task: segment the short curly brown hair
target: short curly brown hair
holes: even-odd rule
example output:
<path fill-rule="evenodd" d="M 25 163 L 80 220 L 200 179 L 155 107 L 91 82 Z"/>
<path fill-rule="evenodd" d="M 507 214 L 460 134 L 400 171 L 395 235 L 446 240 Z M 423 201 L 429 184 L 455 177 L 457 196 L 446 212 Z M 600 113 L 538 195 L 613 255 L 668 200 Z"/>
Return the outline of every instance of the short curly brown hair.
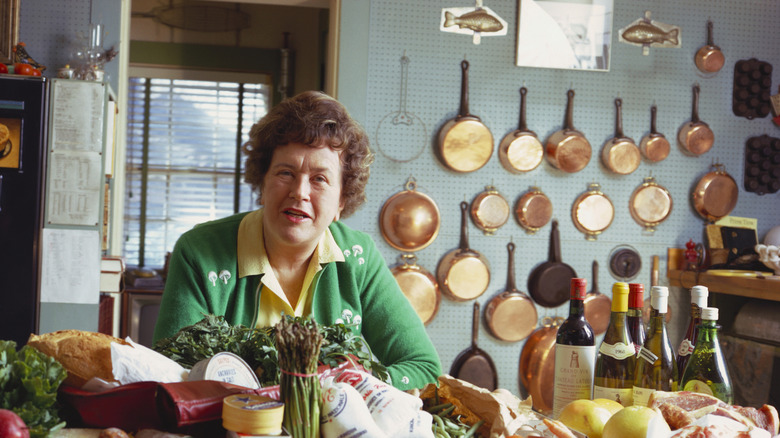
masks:
<path fill-rule="evenodd" d="M 243 145 L 243 152 L 247 157 L 245 167 L 245 180 L 259 196 L 257 202 L 261 202 L 264 177 L 268 171 L 276 148 L 292 143 L 300 143 L 314 147 L 325 144 L 337 151 L 341 151 L 342 177 L 341 201 L 345 204 L 340 217 L 347 217 L 354 213 L 366 200 L 365 190 L 374 156 L 369 147 L 369 138 L 361 126 L 353 120 L 344 106 L 340 102 L 324 93 L 316 91 L 307 91 L 284 100 L 273 108 L 251 128 L 248 141 Z"/>

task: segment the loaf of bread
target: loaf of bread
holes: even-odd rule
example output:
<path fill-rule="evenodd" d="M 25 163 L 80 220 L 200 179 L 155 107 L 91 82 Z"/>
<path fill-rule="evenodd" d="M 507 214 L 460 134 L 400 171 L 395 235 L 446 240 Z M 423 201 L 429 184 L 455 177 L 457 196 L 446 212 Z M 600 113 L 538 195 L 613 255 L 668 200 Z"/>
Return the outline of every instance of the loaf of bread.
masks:
<path fill-rule="evenodd" d="M 31 334 L 26 344 L 35 348 L 45 354 L 54 358 L 62 364 L 68 374 L 63 384 L 81 387 L 94 376 L 110 382 L 116 381 L 114 377 L 111 358 L 111 343 L 115 342 L 125 345 L 129 344 L 123 340 L 103 333 L 75 330 L 64 330 L 40 335 Z"/>

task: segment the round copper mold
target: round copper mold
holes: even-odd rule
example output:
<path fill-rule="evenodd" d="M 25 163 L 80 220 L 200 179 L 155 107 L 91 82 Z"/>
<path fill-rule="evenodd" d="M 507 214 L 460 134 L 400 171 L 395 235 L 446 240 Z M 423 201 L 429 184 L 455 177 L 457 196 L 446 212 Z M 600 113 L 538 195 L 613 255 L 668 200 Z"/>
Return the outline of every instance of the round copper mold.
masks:
<path fill-rule="evenodd" d="M 476 227 L 483 231 L 484 235 L 492 235 L 502 226 L 506 223 L 510 215 L 510 207 L 508 201 L 492 186 L 487 186 L 484 191 L 476 196 L 471 205 L 470 215 Z"/>
<path fill-rule="evenodd" d="M 653 232 L 659 224 L 668 218 L 671 213 L 673 204 L 670 192 L 664 187 L 656 183 L 654 177 L 647 177 L 641 185 L 636 188 L 630 197 L 629 202 L 629 210 L 633 219 L 647 231 Z"/>
<path fill-rule="evenodd" d="M 416 256 L 412 254 L 404 254 L 400 257 L 401 263 L 393 268 L 391 271 L 401 290 L 408 300 L 423 323 L 426 325 L 431 322 L 438 312 L 441 299 L 441 294 L 436 279 L 429 271 L 418 265 Z"/>
<path fill-rule="evenodd" d="M 516 204 L 515 211 L 516 220 L 529 234 L 533 234 L 549 223 L 552 218 L 553 206 L 549 198 L 537 187 L 532 187 L 529 191 L 520 196 Z"/>
<path fill-rule="evenodd" d="M 438 235 L 441 219 L 438 207 L 432 198 L 427 195 L 416 190 L 416 181 L 410 177 L 405 186 L 405 190 L 395 194 L 386 200 L 380 213 L 380 230 L 385 240 L 393 247 L 401 251 L 408 252 L 418 251 L 430 245 Z"/>
<path fill-rule="evenodd" d="M 580 232 L 584 233 L 587 240 L 596 240 L 597 236 L 607 229 L 613 221 L 615 212 L 613 202 L 601 190 L 599 184 L 594 183 L 589 185 L 589 190 L 581 194 L 575 201 L 572 207 L 571 215 L 575 226 Z"/>

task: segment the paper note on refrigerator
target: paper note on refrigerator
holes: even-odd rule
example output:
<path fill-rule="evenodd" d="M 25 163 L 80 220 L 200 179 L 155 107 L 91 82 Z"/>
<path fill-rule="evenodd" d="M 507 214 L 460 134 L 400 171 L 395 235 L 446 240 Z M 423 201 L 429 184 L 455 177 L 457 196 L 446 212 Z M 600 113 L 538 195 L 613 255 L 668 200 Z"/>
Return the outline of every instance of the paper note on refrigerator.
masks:
<path fill-rule="evenodd" d="M 41 302 L 89 304 L 98 304 L 100 292 L 101 256 L 100 236 L 98 230 L 83 230 L 44 228 L 42 232 L 41 261 Z"/>

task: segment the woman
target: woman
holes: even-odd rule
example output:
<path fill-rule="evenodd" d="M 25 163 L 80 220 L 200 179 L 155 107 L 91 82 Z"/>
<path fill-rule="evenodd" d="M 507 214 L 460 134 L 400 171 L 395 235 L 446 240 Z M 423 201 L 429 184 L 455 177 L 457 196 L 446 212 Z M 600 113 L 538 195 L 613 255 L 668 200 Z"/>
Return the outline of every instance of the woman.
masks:
<path fill-rule="evenodd" d="M 274 325 L 284 314 L 300 316 L 310 315 L 319 323 L 328 325 L 340 322 L 351 324 L 355 333 L 363 336 L 378 360 L 386 366 L 395 386 L 401 389 L 420 388 L 442 374 L 439 358 L 419 318 L 401 291 L 369 235 L 351 229 L 337 220 L 352 214 L 364 201 L 372 156 L 366 134 L 338 101 L 320 92 L 304 92 L 277 105 L 252 128 L 244 152 L 247 156 L 245 178 L 259 195 L 258 203 L 263 208 L 198 225 L 180 237 L 172 254 L 154 339 L 169 337 L 183 327 L 196 323 L 207 313 L 224 316 L 231 325 L 262 327 Z"/>

